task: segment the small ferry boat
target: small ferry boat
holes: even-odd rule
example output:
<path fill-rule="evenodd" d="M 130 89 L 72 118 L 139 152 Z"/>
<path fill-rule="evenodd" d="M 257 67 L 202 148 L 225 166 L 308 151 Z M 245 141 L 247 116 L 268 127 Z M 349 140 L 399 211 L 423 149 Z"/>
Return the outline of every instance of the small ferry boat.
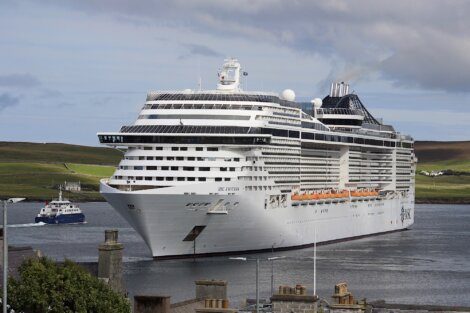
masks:
<path fill-rule="evenodd" d="M 85 216 L 82 212 L 80 208 L 76 204 L 72 204 L 69 200 L 62 198 L 62 190 L 60 186 L 59 191 L 59 199 L 54 200 L 44 206 L 36 217 L 35 219 L 35 223 L 60 224 L 83 223 L 85 222 Z"/>

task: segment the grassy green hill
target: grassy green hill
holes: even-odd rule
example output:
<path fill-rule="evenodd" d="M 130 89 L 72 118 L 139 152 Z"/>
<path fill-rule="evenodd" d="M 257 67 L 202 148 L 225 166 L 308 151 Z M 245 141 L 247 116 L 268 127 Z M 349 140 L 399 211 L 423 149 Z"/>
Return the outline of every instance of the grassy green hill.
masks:
<path fill-rule="evenodd" d="M 81 181 L 83 191 L 79 193 L 67 193 L 66 196 L 77 201 L 90 201 L 102 200 L 98 190 L 99 179 L 111 176 L 122 155 L 119 151 L 107 148 L 51 143 L 44 144 L 36 143 L 0 142 L 0 198 L 25 196 L 30 200 L 49 200 L 57 195 L 57 186 L 65 181 Z M 456 171 L 470 173 L 470 142 L 431 142 L 416 142 L 415 146 L 418 159 L 418 172 L 422 170 L 428 171 L 450 169 Z M 418 174 L 416 178 L 417 183 L 416 190 L 417 202 L 447 202 L 470 203 L 470 175 L 429 177 Z"/>
<path fill-rule="evenodd" d="M 49 200 L 57 195 L 57 186 L 67 181 L 80 181 L 82 185 L 82 193 L 65 193 L 68 198 L 79 201 L 103 200 L 98 191 L 98 179 L 111 176 L 116 165 L 122 157 L 122 153 L 113 149 L 51 143 L 44 144 L 32 143 L 0 142 L 0 198 L 15 197 L 25 197 L 29 200 Z"/>
<path fill-rule="evenodd" d="M 430 171 L 450 170 L 467 173 L 469 175 L 428 177 L 423 175 L 416 175 L 416 193 L 417 201 L 436 202 L 447 202 L 470 203 L 470 141 L 460 142 L 439 142 L 424 141 L 415 143 L 415 151 L 418 158 L 418 173 L 423 170 Z"/>

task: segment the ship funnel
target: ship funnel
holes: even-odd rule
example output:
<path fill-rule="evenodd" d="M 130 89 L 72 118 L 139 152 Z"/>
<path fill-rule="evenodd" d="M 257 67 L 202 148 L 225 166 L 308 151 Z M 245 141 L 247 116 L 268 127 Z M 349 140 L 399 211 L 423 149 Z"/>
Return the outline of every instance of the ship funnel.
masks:
<path fill-rule="evenodd" d="M 349 94 L 349 84 L 342 82 L 341 83 L 335 82 L 336 83 L 332 83 L 330 90 L 330 97 L 342 97 L 348 94 Z"/>

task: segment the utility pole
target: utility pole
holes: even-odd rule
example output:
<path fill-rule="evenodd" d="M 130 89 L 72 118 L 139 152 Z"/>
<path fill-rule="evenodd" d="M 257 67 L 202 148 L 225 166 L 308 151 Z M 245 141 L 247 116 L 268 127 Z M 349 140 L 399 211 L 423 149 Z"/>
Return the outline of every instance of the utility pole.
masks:
<path fill-rule="evenodd" d="M 2 299 L 3 313 L 7 313 L 7 294 L 8 284 L 7 286 L 8 280 L 8 252 L 7 229 L 7 203 L 16 203 L 24 200 L 26 198 L 11 198 L 7 200 L 2 200 L 3 206 L 3 241 L 4 239 L 3 246 L 3 254 L 4 252 L 3 259 L 3 297 Z"/>

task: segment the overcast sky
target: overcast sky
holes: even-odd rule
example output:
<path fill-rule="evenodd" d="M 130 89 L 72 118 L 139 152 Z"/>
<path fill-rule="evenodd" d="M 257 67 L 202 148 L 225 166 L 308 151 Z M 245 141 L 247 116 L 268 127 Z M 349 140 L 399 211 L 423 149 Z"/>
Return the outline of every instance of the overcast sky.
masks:
<path fill-rule="evenodd" d="M 218 69 L 227 56 L 237 57 L 248 74 L 245 89 L 280 92 L 287 88 L 294 89 L 298 99 L 306 100 L 327 95 L 332 80 L 347 81 L 374 115 L 395 126 L 400 132 L 410 134 L 417 140 L 470 140 L 470 1 L 427 0 L 423 1 L 346 1 L 270 1 L 266 0 L 208 1 L 136 1 L 112 0 L 0 1 L 0 140 L 68 143 L 98 145 L 96 133 L 100 131 L 115 131 L 135 120 L 149 90 L 177 90 L 196 87 L 200 75 L 204 89 L 215 89 Z"/>

